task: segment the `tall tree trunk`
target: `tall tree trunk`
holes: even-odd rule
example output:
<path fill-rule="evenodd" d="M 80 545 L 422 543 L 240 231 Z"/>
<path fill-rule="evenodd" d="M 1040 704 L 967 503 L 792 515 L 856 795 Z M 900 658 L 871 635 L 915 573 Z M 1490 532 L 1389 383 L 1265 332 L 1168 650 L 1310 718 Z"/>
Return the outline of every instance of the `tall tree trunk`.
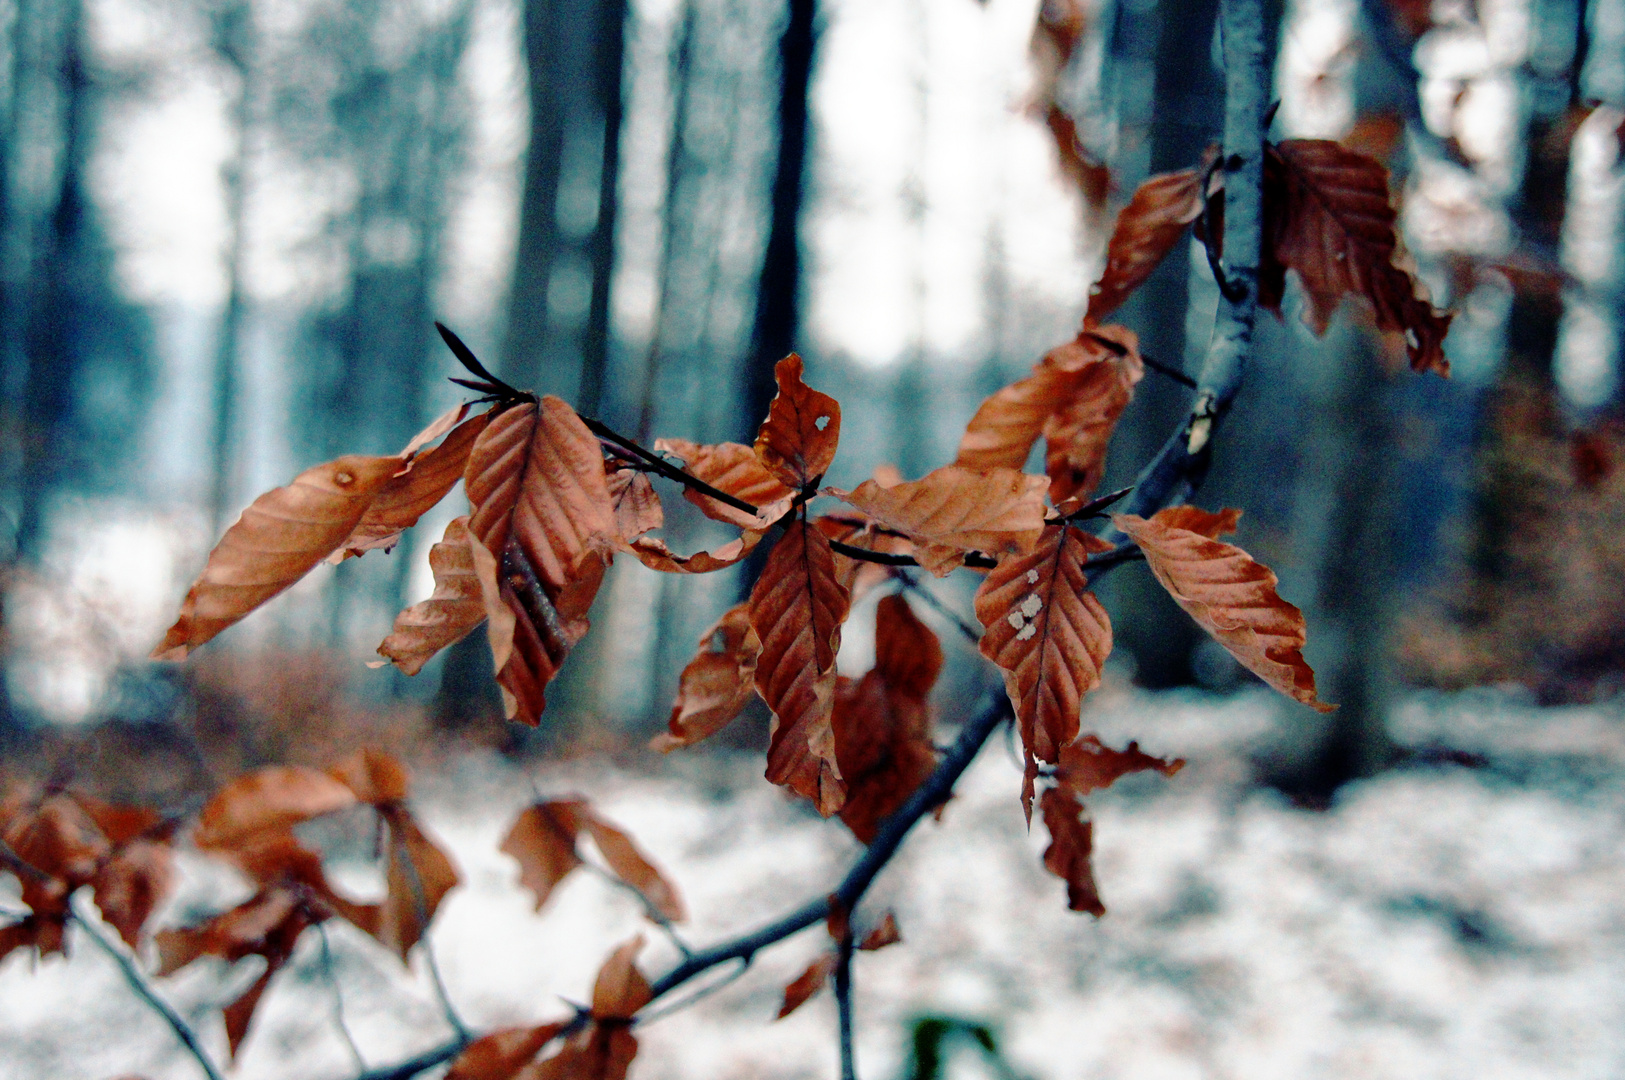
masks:
<path fill-rule="evenodd" d="M 769 231 L 758 286 L 749 355 L 745 374 L 740 429 L 743 442 L 753 442 L 757 428 L 775 394 L 774 364 L 794 349 L 799 328 L 801 276 L 800 218 L 804 197 L 809 118 L 809 92 L 816 42 L 816 0 L 787 0 L 787 17 L 779 42 L 780 72 L 777 157 L 771 195 Z"/>
<path fill-rule="evenodd" d="M 604 0 L 598 8 L 599 22 L 593 37 L 593 56 L 596 93 L 603 115 L 599 176 L 598 216 L 588 243 L 588 257 L 592 270 L 592 293 L 581 349 L 581 372 L 575 407 L 589 415 L 600 414 L 612 338 L 611 317 L 611 291 L 614 273 L 621 131 L 624 111 L 623 94 L 626 0 Z"/>

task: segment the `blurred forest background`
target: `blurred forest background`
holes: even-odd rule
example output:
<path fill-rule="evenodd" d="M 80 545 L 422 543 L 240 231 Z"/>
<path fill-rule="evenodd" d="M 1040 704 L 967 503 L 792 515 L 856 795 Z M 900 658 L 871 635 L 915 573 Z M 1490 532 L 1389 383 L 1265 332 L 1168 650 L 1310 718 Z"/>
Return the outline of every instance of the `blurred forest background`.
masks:
<path fill-rule="evenodd" d="M 72 743 L 84 768 L 159 747 L 180 765 L 141 781 L 179 792 L 250 764 L 311 756 L 362 720 L 402 744 L 451 731 L 487 744 L 607 747 L 641 743 L 663 723 L 682 661 L 740 586 L 731 574 L 662 577 L 622 559 L 594 612 L 595 631 L 566 667 L 540 736 L 504 732 L 482 634 L 412 678 L 363 666 L 399 609 L 430 591 L 424 540 L 317 574 L 182 669 L 145 660 L 212 542 L 254 495 L 339 452 L 391 453 L 458 395 L 431 321 L 449 323 L 510 383 L 558 394 L 630 435 L 748 440 L 771 395 L 770 363 L 793 348 L 847 411 L 836 483 L 850 486 L 887 461 L 912 478 L 949 459 L 975 404 L 1074 333 L 1116 209 L 1148 174 L 1191 166 L 1218 136 L 1223 99 L 1209 0 L 590 0 L 5 0 L 0 10 L 0 557 L 4 559 L 0 744 L 15 762 Z M 1340 138 L 1388 163 L 1409 249 L 1440 305 L 1453 308 L 1450 381 L 1400 372 L 1399 349 L 1348 308 L 1323 340 L 1289 317 L 1261 319 L 1254 365 L 1201 504 L 1244 508 L 1241 539 L 1309 615 L 1309 658 L 1339 712 L 1322 722 L 1294 715 L 1293 736 L 1259 760 L 1260 777 L 1311 804 L 1395 759 L 1383 717 L 1405 687 L 1519 683 L 1543 703 L 1612 695 L 1625 668 L 1625 488 L 1617 471 L 1625 406 L 1625 0 L 1275 0 L 1272 38 L 1279 104 L 1273 136 Z M 1136 568 L 1106 586 L 1119 641 L 1113 670 L 1147 688 L 1233 688 L 1248 678 Z M 1201 251 L 1168 260 L 1122 315 L 1150 356 L 1194 370 L 1205 350 L 1216 291 Z M 1106 488 L 1127 484 L 1186 407 L 1187 390 L 1151 374 L 1121 424 Z M 674 520 L 672 546 L 691 549 L 711 539 L 700 520 Z M 968 696 L 975 664 L 964 664 L 944 702 Z M 941 586 L 944 598 L 968 611 L 969 581 Z M 438 536 L 450 505 L 417 534 Z"/>

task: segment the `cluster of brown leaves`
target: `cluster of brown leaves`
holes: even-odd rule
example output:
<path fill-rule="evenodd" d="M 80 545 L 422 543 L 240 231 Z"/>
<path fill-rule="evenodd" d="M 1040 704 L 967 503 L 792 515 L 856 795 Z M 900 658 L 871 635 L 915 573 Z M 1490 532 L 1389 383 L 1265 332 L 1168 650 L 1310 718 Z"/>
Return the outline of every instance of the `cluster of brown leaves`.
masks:
<path fill-rule="evenodd" d="M 411 948 L 421 940 L 445 896 L 460 880 L 448 856 L 423 830 L 406 806 L 410 783 L 405 768 L 393 756 L 365 750 L 325 771 L 295 766 L 267 767 L 239 778 L 218 792 L 202 809 L 192 839 L 199 850 L 228 862 L 244 873 L 257 889 L 248 900 L 195 926 L 158 932 L 159 975 L 168 974 L 209 955 L 231 962 L 256 954 L 266 961 L 261 977 L 224 1009 L 225 1028 L 234 1054 L 246 1035 L 256 1007 L 275 974 L 287 963 L 303 930 L 335 917 L 350 921 L 404 961 Z M 334 890 L 324 873 L 320 855 L 297 837 L 292 829 L 305 821 L 359 806 L 371 807 L 387 859 L 387 894 L 381 903 L 356 903 Z"/>
<path fill-rule="evenodd" d="M 68 900 L 77 889 L 88 885 L 100 914 L 132 949 L 138 946 L 146 922 L 170 891 L 174 880 L 173 855 L 170 845 L 174 824 L 148 808 L 112 805 L 77 791 L 40 792 L 17 790 L 0 803 L 0 835 L 7 846 L 0 864 L 14 870 L 21 886 L 21 899 L 31 913 L 0 930 L 0 959 L 19 948 L 33 948 L 39 957 L 65 952 L 65 927 L 72 915 Z"/>

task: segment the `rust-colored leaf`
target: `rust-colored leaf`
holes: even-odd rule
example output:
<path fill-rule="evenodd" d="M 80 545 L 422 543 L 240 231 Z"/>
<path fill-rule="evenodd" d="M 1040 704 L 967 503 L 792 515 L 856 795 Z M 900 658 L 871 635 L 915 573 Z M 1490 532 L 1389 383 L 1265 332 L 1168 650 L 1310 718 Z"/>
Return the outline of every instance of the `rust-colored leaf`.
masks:
<path fill-rule="evenodd" d="M 1046 362 L 1061 353 L 1076 354 L 1086 359 L 1092 352 L 1085 344 L 1075 341 L 1059 347 L 1033 368 L 1033 375 L 1006 386 L 984 401 L 970 421 L 958 449 L 955 464 L 972 469 L 1006 468 L 1019 470 L 1023 467 L 1048 418 L 1069 399 L 1078 381 L 1077 365 Z"/>
<path fill-rule="evenodd" d="M 49 877 L 76 887 L 90 881 L 111 851 L 111 844 L 92 818 L 71 795 L 57 794 L 45 798 L 29 813 L 18 814 L 9 822 L 4 835 L 5 841 L 23 862 Z"/>
<path fill-rule="evenodd" d="M 351 455 L 307 469 L 289 485 L 263 494 L 248 507 L 211 552 L 205 568 L 189 590 L 176 621 L 152 655 L 154 659 L 179 660 L 298 581 L 349 537 L 377 495 L 404 467 L 401 458 Z"/>
<path fill-rule="evenodd" d="M 430 597 L 403 610 L 396 618 L 392 632 L 376 650 L 407 675 L 414 675 L 438 652 L 460 640 L 486 619 L 486 608 L 470 545 L 475 542 L 467 531 L 468 518 L 462 515 L 448 523 L 443 539 L 430 549 L 429 560 L 436 587 Z"/>
<path fill-rule="evenodd" d="M 581 800 L 559 800 L 534 804 L 522 810 L 500 846 L 500 850 L 516 859 L 520 866 L 520 883 L 536 896 L 536 910 L 540 910 L 554 889 L 568 874 L 582 863 L 576 848 L 576 838 L 588 807 Z"/>
<path fill-rule="evenodd" d="M 833 724 L 838 761 L 847 785 L 847 799 L 840 812 L 841 819 L 861 842 L 872 843 L 881 823 L 904 804 L 936 767 L 936 753 L 930 738 L 930 724 L 926 701 L 942 666 L 942 649 L 934 633 L 918 620 L 901 595 L 883 597 L 876 613 L 876 666 L 859 681 L 841 680 L 837 687 Z"/>
<path fill-rule="evenodd" d="M 1110 550 L 1109 544 L 1074 527 L 1050 524 L 1032 553 L 1002 559 L 976 592 L 975 613 L 985 628 L 980 651 L 1001 668 L 1027 752 L 1040 761 L 1053 762 L 1078 733 L 1081 698 L 1100 683 L 1100 670 L 1112 647 L 1111 625 L 1105 610 L 1090 591 L 1085 564 L 1090 555 Z"/>
<path fill-rule="evenodd" d="M 723 545 L 712 552 L 700 552 L 687 556 L 678 555 L 659 539 L 648 537 L 638 538 L 627 548 L 647 567 L 660 572 L 685 574 L 708 573 L 735 565 L 754 549 L 762 537 L 763 533 L 747 531 L 740 537 Z"/>
<path fill-rule="evenodd" d="M 844 500 L 876 520 L 921 542 L 950 549 L 946 558 L 928 559 L 925 552 L 917 553 L 922 565 L 941 577 L 961 561 L 957 554 L 972 550 L 998 554 L 1031 550 L 1043 527 L 1048 480 L 1005 468 L 971 469 L 951 464 L 933 471 L 920 480 L 883 488 L 873 480 L 866 481 L 851 493 L 829 488 L 828 493 Z"/>
<path fill-rule="evenodd" d="M 636 845 L 626 833 L 595 814 L 588 814 L 583 823 L 610 869 L 618 878 L 638 891 L 656 911 L 670 921 L 681 922 L 686 919 L 686 909 L 675 887 Z"/>
<path fill-rule="evenodd" d="M 800 357 L 793 353 L 777 363 L 775 370 L 778 392 L 770 406 L 769 414 L 760 429 L 754 448 L 763 466 L 785 486 L 797 490 L 816 482 L 827 472 L 836 452 L 840 432 L 841 412 L 839 404 L 832 398 L 808 387 L 802 380 L 803 363 Z"/>
<path fill-rule="evenodd" d="M 1277 595 L 1277 576 L 1237 547 L 1214 538 L 1233 529 L 1240 511 L 1229 510 L 1214 514 L 1189 506 L 1166 508 L 1149 520 L 1131 515 L 1114 516 L 1114 524 L 1140 546 L 1154 575 L 1180 606 L 1243 665 L 1279 691 L 1324 713 L 1335 707 L 1318 701 L 1313 671 L 1302 656 L 1306 626 L 1300 610 Z"/>
<path fill-rule="evenodd" d="M 664 522 L 663 510 L 659 498 L 646 474 L 632 468 L 621 468 L 609 473 L 606 483 L 614 515 L 616 539 L 621 543 L 628 543 L 647 532 L 661 528 Z"/>
<path fill-rule="evenodd" d="M 619 946 L 604 963 L 596 979 L 591 1004 L 594 1020 L 630 1020 L 652 997 L 649 983 L 636 966 L 635 960 L 643 945 L 643 937 L 638 935 Z"/>
<path fill-rule="evenodd" d="M 1168 778 L 1175 774 L 1186 764 L 1183 759 L 1165 759 L 1146 754 L 1139 750 L 1137 742 L 1131 741 L 1125 750 L 1118 751 L 1102 744 L 1096 736 L 1090 735 L 1062 748 L 1056 770 L 1056 780 L 1080 797 L 1109 786 L 1122 776 L 1141 771 L 1156 771 Z"/>
<path fill-rule="evenodd" d="M 811 524 L 829 539 L 862 549 L 886 554 L 915 556 L 917 552 L 915 543 L 859 513 L 825 515 L 812 520 Z M 852 558 L 836 550 L 834 556 L 838 581 L 847 589 L 853 606 L 873 588 L 891 579 L 889 568 L 873 562 Z"/>
<path fill-rule="evenodd" d="M 1087 209 L 1093 214 L 1103 210 L 1113 189 L 1112 177 L 1109 169 L 1084 143 L 1079 134 L 1076 122 L 1060 105 L 1052 102 L 1043 111 L 1043 118 L 1055 145 L 1063 173 L 1081 192 Z"/>
<path fill-rule="evenodd" d="M 566 402 L 549 396 L 505 410 L 488 424 L 469 456 L 464 482 L 472 507 L 467 530 L 480 547 L 470 547 L 484 591 L 492 650 L 509 717 L 535 726 L 545 706 L 544 689 L 588 626 L 586 616 L 618 537 L 599 442 Z M 481 560 L 482 547 L 492 561 Z"/>
<path fill-rule="evenodd" d="M 620 946 L 603 965 L 596 980 L 592 998 L 592 1021 L 564 1043 L 557 1054 L 546 1059 L 524 1073 L 525 1080 L 623 1080 L 639 1046 L 630 1029 L 630 1020 L 651 998 L 650 985 L 633 963 L 644 942 L 639 935 Z"/>
<path fill-rule="evenodd" d="M 1200 215 L 1202 207 L 1202 174 L 1196 168 L 1151 176 L 1137 188 L 1129 203 L 1119 213 L 1107 250 L 1107 263 L 1100 279 L 1091 288 L 1085 324 L 1094 324 L 1118 308 L 1150 275 L 1181 238 L 1187 227 Z"/>
<path fill-rule="evenodd" d="M 738 715 L 754 694 L 754 675 L 762 645 L 750 625 L 748 604 L 742 603 L 731 608 L 701 637 L 697 654 L 683 670 L 666 732 L 651 740 L 651 748 L 666 752 L 696 743 L 720 731 Z"/>
<path fill-rule="evenodd" d="M 511 1028 L 498 1030 L 475 1040 L 453 1061 L 444 1080 L 512 1080 L 567 1026 L 562 1021 L 533 1027 Z"/>
<path fill-rule="evenodd" d="M 410 786 L 410 775 L 405 765 L 393 755 L 371 748 L 365 748 L 328 769 L 328 774 L 347 786 L 359 800 L 376 806 L 404 801 L 408 797 Z"/>
<path fill-rule="evenodd" d="M 685 486 L 684 497 L 710 518 L 735 525 L 746 530 L 764 531 L 788 511 L 795 495 L 763 462 L 753 447 L 737 443 L 706 445 L 678 439 L 660 439 L 655 442 L 655 449 L 673 454 L 683 460 L 685 471 L 713 487 L 759 508 L 760 514 L 753 516 Z"/>
<path fill-rule="evenodd" d="M 399 804 L 381 807 L 379 811 L 389 828 L 389 859 L 387 877 L 387 896 L 381 908 L 376 926 L 365 928 L 383 945 L 405 961 L 410 950 L 425 934 L 446 894 L 459 883 L 459 876 L 449 858 L 423 831 L 413 816 Z"/>
<path fill-rule="evenodd" d="M 448 411 L 416 436 L 400 454 L 405 469 L 380 489 L 353 530 L 328 559 L 333 564 L 375 549 L 391 550 L 399 541 L 402 531 L 415 525 L 424 513 L 440 502 L 463 475 L 471 449 L 491 417 L 489 411 L 465 420 L 470 407 L 466 404 Z M 425 452 L 421 448 L 444 435 L 444 441 Z"/>
<path fill-rule="evenodd" d="M 1102 481 L 1111 434 L 1145 372 L 1134 333 L 1120 326 L 1105 326 L 1083 332 L 1080 339 L 1098 347 L 1091 358 L 1078 367 L 1065 401 L 1045 420 L 1042 431 L 1046 442 L 1046 468 L 1050 481 L 1048 497 L 1056 505 L 1076 496 L 1086 496 L 1094 492 Z"/>
<path fill-rule="evenodd" d="M 836 579 L 833 554 L 823 533 L 801 521 L 793 521 L 770 553 L 750 598 L 750 622 L 763 646 L 754 676 L 757 689 L 774 714 L 766 777 L 814 801 L 820 813 L 829 816 L 839 810 L 846 794 L 837 762 L 831 722 L 841 626 L 849 611 L 848 594 Z"/>
<path fill-rule="evenodd" d="M 110 804 L 80 792 L 71 792 L 70 797 L 91 819 L 111 845 L 119 847 L 145 834 L 150 838 L 155 838 L 161 833 L 167 837 L 169 830 L 159 813 L 147 807 Z"/>
<path fill-rule="evenodd" d="M 876 951 L 890 945 L 899 943 L 903 940 L 894 911 L 886 910 L 880 923 L 866 935 L 856 948 L 863 951 Z"/>
<path fill-rule="evenodd" d="M 1304 318 L 1317 333 L 1323 333 L 1343 296 L 1362 297 L 1372 305 L 1378 328 L 1404 333 L 1413 370 L 1449 374 L 1443 344 L 1453 315 L 1436 310 L 1399 243 L 1395 211 L 1389 199 L 1387 170 L 1378 162 L 1328 140 L 1286 140 L 1268 149 L 1265 160 L 1265 245 L 1259 280 L 1259 302 L 1279 312 L 1287 268 L 1297 271 L 1307 296 Z"/>
<path fill-rule="evenodd" d="M 775 1019 L 781 1019 L 793 1012 L 823 988 L 837 963 L 837 957 L 832 953 L 823 953 L 816 959 L 795 979 L 785 987 L 783 1002 Z"/>
<path fill-rule="evenodd" d="M 303 821 L 354 805 L 358 802 L 355 793 L 345 784 L 322 772 L 301 766 L 272 766 L 240 777 L 216 793 L 201 810 L 193 841 L 201 849 L 223 849 L 236 846 L 258 833 L 282 830 Z"/>
<path fill-rule="evenodd" d="M 1067 883 L 1069 909 L 1102 917 L 1105 912 L 1092 871 L 1092 822 L 1080 818 L 1081 808 L 1075 796 L 1061 788 L 1050 788 L 1042 794 L 1040 804 L 1044 822 L 1051 835 L 1051 842 L 1043 856 L 1044 866 Z"/>
<path fill-rule="evenodd" d="M 120 848 L 100 866 L 92 881 L 94 900 L 104 919 L 115 928 L 131 950 L 137 950 L 142 929 L 158 905 L 169 895 L 175 880 L 173 851 L 167 844 L 146 840 L 137 840 Z"/>

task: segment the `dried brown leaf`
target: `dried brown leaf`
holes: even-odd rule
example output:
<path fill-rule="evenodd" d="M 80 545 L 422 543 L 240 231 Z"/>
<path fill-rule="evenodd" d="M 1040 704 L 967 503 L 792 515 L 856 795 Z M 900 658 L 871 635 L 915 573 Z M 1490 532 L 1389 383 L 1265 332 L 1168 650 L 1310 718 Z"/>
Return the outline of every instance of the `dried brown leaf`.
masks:
<path fill-rule="evenodd" d="M 793 1012 L 823 988 L 838 962 L 834 953 L 824 953 L 812 962 L 799 976 L 785 987 L 782 1005 L 775 1019 L 781 1019 Z"/>
<path fill-rule="evenodd" d="M 599 442 L 567 403 L 548 395 L 535 404 L 523 403 L 501 413 L 488 424 L 469 457 L 464 481 L 472 507 L 467 530 L 496 564 L 482 561 L 480 549 L 470 546 L 484 591 L 493 656 L 509 717 L 535 726 L 545 706 L 544 688 L 588 626 L 586 616 L 618 537 Z"/>
<path fill-rule="evenodd" d="M 500 846 L 500 850 L 516 859 L 520 866 L 520 884 L 536 895 L 536 910 L 540 910 L 554 889 L 568 874 L 582 863 L 576 848 L 576 839 L 583 818 L 588 812 L 585 802 L 578 800 L 559 800 L 534 804 L 521 812 Z"/>
<path fill-rule="evenodd" d="M 1183 759 L 1165 759 L 1146 754 L 1139 750 L 1137 742 L 1131 741 L 1125 750 L 1118 751 L 1102 744 L 1096 736 L 1090 735 L 1062 748 L 1056 771 L 1056 780 L 1080 797 L 1109 786 L 1122 776 L 1141 771 L 1156 771 L 1166 777 L 1175 775 L 1186 763 Z"/>
<path fill-rule="evenodd" d="M 785 486 L 797 490 L 817 482 L 827 471 L 836 453 L 841 423 L 841 408 L 834 399 L 810 388 L 802 380 L 803 363 L 799 356 L 792 353 L 777 363 L 775 370 L 778 392 L 770 406 L 769 414 L 760 429 L 754 448 L 763 466 Z"/>
<path fill-rule="evenodd" d="M 177 620 L 151 655 L 156 659 L 179 660 L 298 581 L 348 538 L 378 494 L 404 467 L 401 458 L 351 455 L 307 469 L 289 485 L 263 494 L 248 507 L 211 552 L 205 568 L 189 590 Z"/>
<path fill-rule="evenodd" d="M 632 468 L 621 468 L 609 473 L 606 483 L 614 514 L 616 538 L 621 543 L 628 543 L 647 532 L 661 528 L 664 522 L 663 510 L 659 498 L 646 474 Z"/>
<path fill-rule="evenodd" d="M 939 638 L 914 612 L 904 596 L 894 594 L 881 598 L 876 610 L 875 669 L 894 693 L 923 702 L 927 699 L 943 668 L 943 651 Z"/>
<path fill-rule="evenodd" d="M 708 573 L 735 565 L 749 554 L 759 542 L 763 533 L 747 531 L 740 537 L 723 545 L 713 552 L 700 552 L 687 556 L 678 555 L 659 539 L 648 537 L 638 538 L 627 549 L 649 568 L 660 572 L 685 574 Z"/>
<path fill-rule="evenodd" d="M 894 911 L 886 910 L 880 924 L 870 931 L 856 947 L 863 951 L 876 951 L 890 945 L 899 943 L 903 940 Z"/>
<path fill-rule="evenodd" d="M 961 561 L 956 554 L 974 550 L 995 554 L 1029 551 L 1042 531 L 1048 480 L 1005 468 L 973 469 L 952 465 L 937 469 L 920 480 L 883 488 L 870 479 L 853 491 L 826 490 L 880 522 L 921 542 L 951 550 L 946 559 L 932 559 L 923 551 L 916 554 L 922 565 L 941 577 Z"/>
<path fill-rule="evenodd" d="M 642 935 L 637 935 L 617 948 L 602 966 L 595 981 L 591 1004 L 593 1019 L 598 1020 L 629 1020 L 652 999 L 650 984 L 636 966 L 635 960 L 644 943 Z"/>
<path fill-rule="evenodd" d="M 1304 320 L 1321 334 L 1344 296 L 1362 297 L 1371 303 L 1379 329 L 1404 333 L 1413 369 L 1448 375 L 1449 366 L 1442 347 L 1453 315 L 1437 311 L 1399 243 L 1395 211 L 1389 199 L 1387 170 L 1378 162 L 1328 140 L 1286 140 L 1268 149 L 1265 160 L 1265 245 L 1259 273 L 1259 303 L 1278 311 L 1283 300 L 1286 269 L 1297 271 L 1307 296 Z"/>
<path fill-rule="evenodd" d="M 660 439 L 655 442 L 655 449 L 673 454 L 683 460 L 685 471 L 715 488 L 758 507 L 760 513 L 753 516 L 685 486 L 684 497 L 710 518 L 737 526 L 744 530 L 764 531 L 789 510 L 796 491 L 784 485 L 764 464 L 753 447 L 731 442 L 711 445 L 697 444 L 686 440 Z"/>
<path fill-rule="evenodd" d="M 16 814 L 5 830 L 4 840 L 24 863 L 45 875 L 76 887 L 90 881 L 111 851 L 111 844 L 92 818 L 73 796 L 58 793 L 44 799 L 29 813 Z"/>
<path fill-rule="evenodd" d="M 1040 804 L 1044 822 L 1051 835 L 1051 842 L 1043 856 L 1045 867 L 1068 884 L 1068 909 L 1103 916 L 1105 912 L 1092 871 L 1092 822 L 1080 818 L 1081 807 L 1075 796 L 1062 788 L 1050 788 L 1042 794 Z"/>
<path fill-rule="evenodd" d="M 833 555 L 824 534 L 802 521 L 792 521 L 769 555 L 750 598 L 750 622 L 763 646 L 755 673 L 755 685 L 774 715 L 766 777 L 814 801 L 821 814 L 828 816 L 839 810 L 846 794 L 837 762 L 831 722 L 841 626 L 849 611 L 848 594 L 836 579 Z"/>
<path fill-rule="evenodd" d="M 1151 274 L 1182 237 L 1187 227 L 1200 215 L 1202 208 L 1202 174 L 1196 168 L 1151 176 L 1137 188 L 1129 203 L 1119 213 L 1107 250 L 1107 262 L 1101 278 L 1091 287 L 1085 325 L 1096 323 L 1118 308 Z"/>
<path fill-rule="evenodd" d="M 464 420 L 471 406 L 465 404 L 448 411 L 416 436 L 400 454 L 405 469 L 380 489 L 357 525 L 327 561 L 335 564 L 375 549 L 392 549 L 399 541 L 402 531 L 415 525 L 424 513 L 440 502 L 463 475 L 471 449 L 491 417 L 489 412 Z M 426 452 L 420 448 L 444 435 L 444 441 Z"/>
<path fill-rule="evenodd" d="M 328 774 L 347 786 L 361 802 L 377 805 L 402 802 L 409 796 L 410 774 L 401 760 L 386 752 L 367 747 L 328 769 Z"/>
<path fill-rule="evenodd" d="M 1092 358 L 1072 374 L 1074 380 L 1064 401 L 1045 421 L 1042 429 L 1046 444 L 1046 468 L 1050 481 L 1048 496 L 1056 506 L 1070 498 L 1092 495 L 1102 481 L 1111 434 L 1145 372 L 1134 333 L 1114 324 L 1085 331 L 1078 339 L 1099 347 Z"/>
<path fill-rule="evenodd" d="M 714 735 L 735 718 L 754 695 L 754 674 L 762 646 L 749 622 L 749 605 L 743 602 L 729 609 L 700 639 L 698 653 L 683 670 L 666 732 L 651 740 L 651 748 L 664 752 L 693 744 Z"/>
<path fill-rule="evenodd" d="M 486 607 L 470 544 L 476 543 L 468 533 L 466 515 L 448 522 L 443 539 L 432 547 L 429 554 L 429 563 L 434 576 L 435 588 L 430 597 L 402 611 L 396 618 L 392 632 L 376 650 L 407 675 L 414 675 L 438 652 L 460 640 L 486 619 Z"/>
<path fill-rule="evenodd" d="M 583 824 L 611 870 L 617 877 L 640 893 L 653 909 L 672 922 L 683 922 L 686 918 L 686 909 L 675 887 L 637 846 L 625 832 L 595 814 L 585 816 Z"/>
<path fill-rule="evenodd" d="M 474 1041 L 454 1060 L 445 1076 L 445 1080 L 512 1080 L 567 1026 L 562 1021 L 533 1027 L 511 1028 L 495 1031 Z"/>
<path fill-rule="evenodd" d="M 426 835 L 410 813 L 398 804 L 381 807 L 379 812 L 388 825 L 390 833 L 386 899 L 382 905 L 376 926 L 363 927 L 404 962 L 410 950 L 426 932 L 446 894 L 459 883 L 459 876 L 446 853 Z"/>
<path fill-rule="evenodd" d="M 1109 544 L 1074 527 L 1050 524 L 1032 553 L 1002 559 L 975 594 L 975 613 L 985 629 L 980 648 L 1002 671 L 1028 756 L 1051 763 L 1078 734 L 1081 698 L 1100 684 L 1100 670 L 1112 648 L 1111 624 L 1104 608 L 1090 591 L 1085 563 L 1090 555 L 1110 550 Z"/>
<path fill-rule="evenodd" d="M 1114 524 L 1140 546 L 1154 575 L 1177 603 L 1246 668 L 1283 693 L 1324 713 L 1335 707 L 1317 700 L 1314 673 L 1304 659 L 1305 623 L 1300 610 L 1277 595 L 1277 576 L 1238 547 L 1215 539 L 1220 532 L 1233 530 L 1238 510 L 1213 514 L 1188 506 L 1164 509 L 1149 520 L 1131 515 L 1114 516 Z"/>
<path fill-rule="evenodd" d="M 347 785 L 322 772 L 300 766 L 273 766 L 239 777 L 215 794 L 202 808 L 193 841 L 202 850 L 235 848 L 258 833 L 284 830 L 294 824 L 357 804 L 357 796 Z"/>
<path fill-rule="evenodd" d="M 1086 207 L 1093 215 L 1103 211 L 1114 186 L 1109 168 L 1084 144 L 1074 120 L 1060 105 L 1052 102 L 1043 111 L 1044 121 L 1055 144 L 1063 173 L 1082 193 Z"/>
<path fill-rule="evenodd" d="M 105 921 L 115 928 L 131 950 L 137 950 L 142 929 L 158 905 L 169 895 L 175 882 L 174 854 L 169 845 L 149 840 L 137 840 L 120 848 L 101 865 L 92 881 L 94 900 Z"/>

